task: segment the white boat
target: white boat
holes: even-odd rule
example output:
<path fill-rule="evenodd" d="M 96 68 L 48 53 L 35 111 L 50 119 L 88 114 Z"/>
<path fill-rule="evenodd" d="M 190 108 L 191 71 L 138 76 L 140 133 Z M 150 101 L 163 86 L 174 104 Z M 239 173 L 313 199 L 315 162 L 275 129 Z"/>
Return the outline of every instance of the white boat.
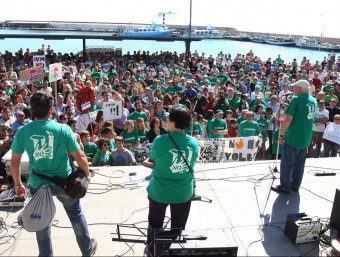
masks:
<path fill-rule="evenodd" d="M 222 38 L 222 32 L 210 26 L 209 26 L 205 29 L 198 29 L 192 30 L 191 35 L 191 37 L 196 38 Z M 186 33 L 182 36 L 187 37 L 190 35 L 187 33 Z"/>
<path fill-rule="evenodd" d="M 285 46 L 295 46 L 296 44 L 296 43 L 293 37 L 289 36 L 287 37 L 271 37 L 266 39 L 265 43 L 274 45 Z"/>
<path fill-rule="evenodd" d="M 247 34 L 245 33 L 241 33 L 239 34 L 235 34 L 225 38 L 228 39 L 242 41 L 251 41 L 251 37 Z"/>
<path fill-rule="evenodd" d="M 266 43 L 267 37 L 263 35 L 262 36 L 258 36 L 254 37 L 251 38 L 251 41 L 257 43 Z"/>
<path fill-rule="evenodd" d="M 122 36 L 131 37 L 171 37 L 172 35 L 175 31 L 174 29 L 168 29 L 168 27 L 164 25 L 166 24 L 158 25 L 160 24 L 155 24 L 155 22 L 151 22 L 153 23 L 149 26 L 143 27 L 139 27 L 132 31 L 127 31 L 122 33 Z"/>
<path fill-rule="evenodd" d="M 313 38 L 304 37 L 296 41 L 296 47 L 304 49 L 316 50 L 323 51 L 332 51 L 339 52 L 340 50 L 340 49 L 339 45 L 334 45 L 326 42 L 322 43 L 318 42 L 317 40 Z"/>

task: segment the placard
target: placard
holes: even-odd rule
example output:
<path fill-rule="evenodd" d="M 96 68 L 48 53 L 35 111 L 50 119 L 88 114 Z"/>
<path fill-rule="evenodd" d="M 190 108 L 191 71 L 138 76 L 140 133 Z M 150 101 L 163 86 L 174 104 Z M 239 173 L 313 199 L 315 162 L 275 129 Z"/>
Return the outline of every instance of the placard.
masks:
<path fill-rule="evenodd" d="M 91 110 L 93 106 L 95 103 L 95 98 L 94 91 L 89 87 L 83 87 L 78 93 L 76 99 L 76 107 L 80 112 L 85 113 Z"/>
<path fill-rule="evenodd" d="M 38 67 L 36 68 L 32 68 L 20 71 L 19 72 L 19 76 L 20 80 L 25 81 L 30 81 L 32 82 L 42 80 L 44 79 L 44 70 L 42 67 Z"/>
<path fill-rule="evenodd" d="M 43 55 L 34 55 L 33 58 L 33 67 L 38 67 L 42 66 L 44 69 L 45 65 L 45 56 Z"/>
<path fill-rule="evenodd" d="M 104 121 L 116 119 L 118 119 L 122 117 L 122 110 L 123 112 L 122 104 L 122 100 L 112 101 L 114 100 L 110 100 L 107 102 L 103 102 L 103 117 Z"/>
<path fill-rule="evenodd" d="M 49 81 L 50 83 L 58 80 L 62 79 L 62 63 L 60 62 L 58 63 L 56 63 L 49 65 Z"/>
<path fill-rule="evenodd" d="M 340 125 L 338 125 L 334 123 L 328 123 L 324 132 L 323 137 L 325 139 L 340 145 Z"/>

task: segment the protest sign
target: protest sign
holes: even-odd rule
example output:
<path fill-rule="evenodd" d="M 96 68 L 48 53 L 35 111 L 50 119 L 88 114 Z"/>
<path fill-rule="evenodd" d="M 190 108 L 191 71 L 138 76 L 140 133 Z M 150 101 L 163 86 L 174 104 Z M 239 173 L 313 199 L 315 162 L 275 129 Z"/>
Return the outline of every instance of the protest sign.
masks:
<path fill-rule="evenodd" d="M 103 102 L 103 117 L 104 121 L 110 120 L 117 119 L 122 117 L 122 113 L 123 109 L 122 106 L 122 101 L 120 100 L 115 101 L 111 100 L 107 102 Z"/>
<path fill-rule="evenodd" d="M 339 125 L 332 123 L 328 123 L 324 132 L 323 137 L 325 139 L 340 145 L 340 125 Z"/>
<path fill-rule="evenodd" d="M 34 69 L 36 67 L 43 67 L 44 69 L 45 65 L 45 56 L 43 55 L 34 55 L 33 58 L 33 65 Z"/>
<path fill-rule="evenodd" d="M 78 93 L 76 99 L 76 106 L 77 110 L 83 113 L 90 111 L 95 103 L 95 99 L 94 92 L 91 88 L 87 87 L 83 87 Z"/>
<path fill-rule="evenodd" d="M 60 62 L 61 63 L 56 63 L 49 65 L 49 81 L 50 83 L 58 80 L 62 79 L 62 63 Z"/>

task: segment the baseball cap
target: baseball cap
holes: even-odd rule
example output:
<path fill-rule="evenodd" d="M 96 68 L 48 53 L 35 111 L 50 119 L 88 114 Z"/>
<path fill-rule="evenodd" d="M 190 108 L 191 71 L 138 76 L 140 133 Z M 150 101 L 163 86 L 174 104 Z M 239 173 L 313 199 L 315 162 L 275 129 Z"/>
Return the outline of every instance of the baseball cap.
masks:
<path fill-rule="evenodd" d="M 223 111 L 221 110 L 216 110 L 215 114 L 219 115 L 217 114 L 223 114 Z"/>
<path fill-rule="evenodd" d="M 273 95 L 272 94 L 271 99 L 278 99 L 277 95 Z"/>
<path fill-rule="evenodd" d="M 304 79 L 300 80 L 299 80 L 295 83 L 291 84 L 292 87 L 301 87 L 303 89 L 310 89 L 310 85 L 308 81 L 306 80 L 302 80 Z"/>

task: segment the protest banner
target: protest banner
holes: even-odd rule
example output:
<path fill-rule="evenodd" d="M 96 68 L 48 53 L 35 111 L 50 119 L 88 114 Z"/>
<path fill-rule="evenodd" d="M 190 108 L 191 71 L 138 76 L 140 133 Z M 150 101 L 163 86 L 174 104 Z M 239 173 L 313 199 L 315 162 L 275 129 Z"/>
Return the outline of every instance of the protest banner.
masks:
<path fill-rule="evenodd" d="M 91 88 L 87 87 L 83 87 L 78 93 L 76 99 L 76 106 L 77 110 L 83 113 L 90 111 L 95 103 L 95 97 L 94 92 Z"/>
<path fill-rule="evenodd" d="M 242 137 L 228 138 L 214 139 L 210 138 L 204 139 L 199 140 L 200 155 L 197 162 L 202 163 L 212 163 L 244 161 L 253 161 L 255 160 L 258 149 L 261 145 L 261 139 L 257 135 L 252 137 Z M 130 149 L 134 155 L 137 163 L 140 164 L 149 157 L 152 146 L 153 145 L 150 143 L 144 146 L 142 146 Z"/>
<path fill-rule="evenodd" d="M 328 123 L 324 132 L 323 137 L 325 139 L 340 145 L 340 125 L 339 125 L 332 123 Z"/>
<path fill-rule="evenodd" d="M 43 67 L 44 69 L 45 65 L 45 56 L 43 55 L 34 55 L 33 58 L 33 65 L 34 69 L 36 67 Z"/>
<path fill-rule="evenodd" d="M 103 102 L 103 117 L 104 121 L 116 119 L 123 117 L 122 116 L 123 107 L 122 109 L 123 103 L 122 105 L 122 100 L 119 100 L 115 101 L 111 100 L 107 102 Z"/>
<path fill-rule="evenodd" d="M 29 77 L 30 69 L 25 69 L 27 70 L 23 70 L 19 71 L 19 76 L 20 80 L 24 81 L 28 81 L 29 79 Z"/>
<path fill-rule="evenodd" d="M 62 79 L 62 63 L 60 62 L 58 63 L 56 63 L 49 65 L 49 81 L 50 83 Z"/>

